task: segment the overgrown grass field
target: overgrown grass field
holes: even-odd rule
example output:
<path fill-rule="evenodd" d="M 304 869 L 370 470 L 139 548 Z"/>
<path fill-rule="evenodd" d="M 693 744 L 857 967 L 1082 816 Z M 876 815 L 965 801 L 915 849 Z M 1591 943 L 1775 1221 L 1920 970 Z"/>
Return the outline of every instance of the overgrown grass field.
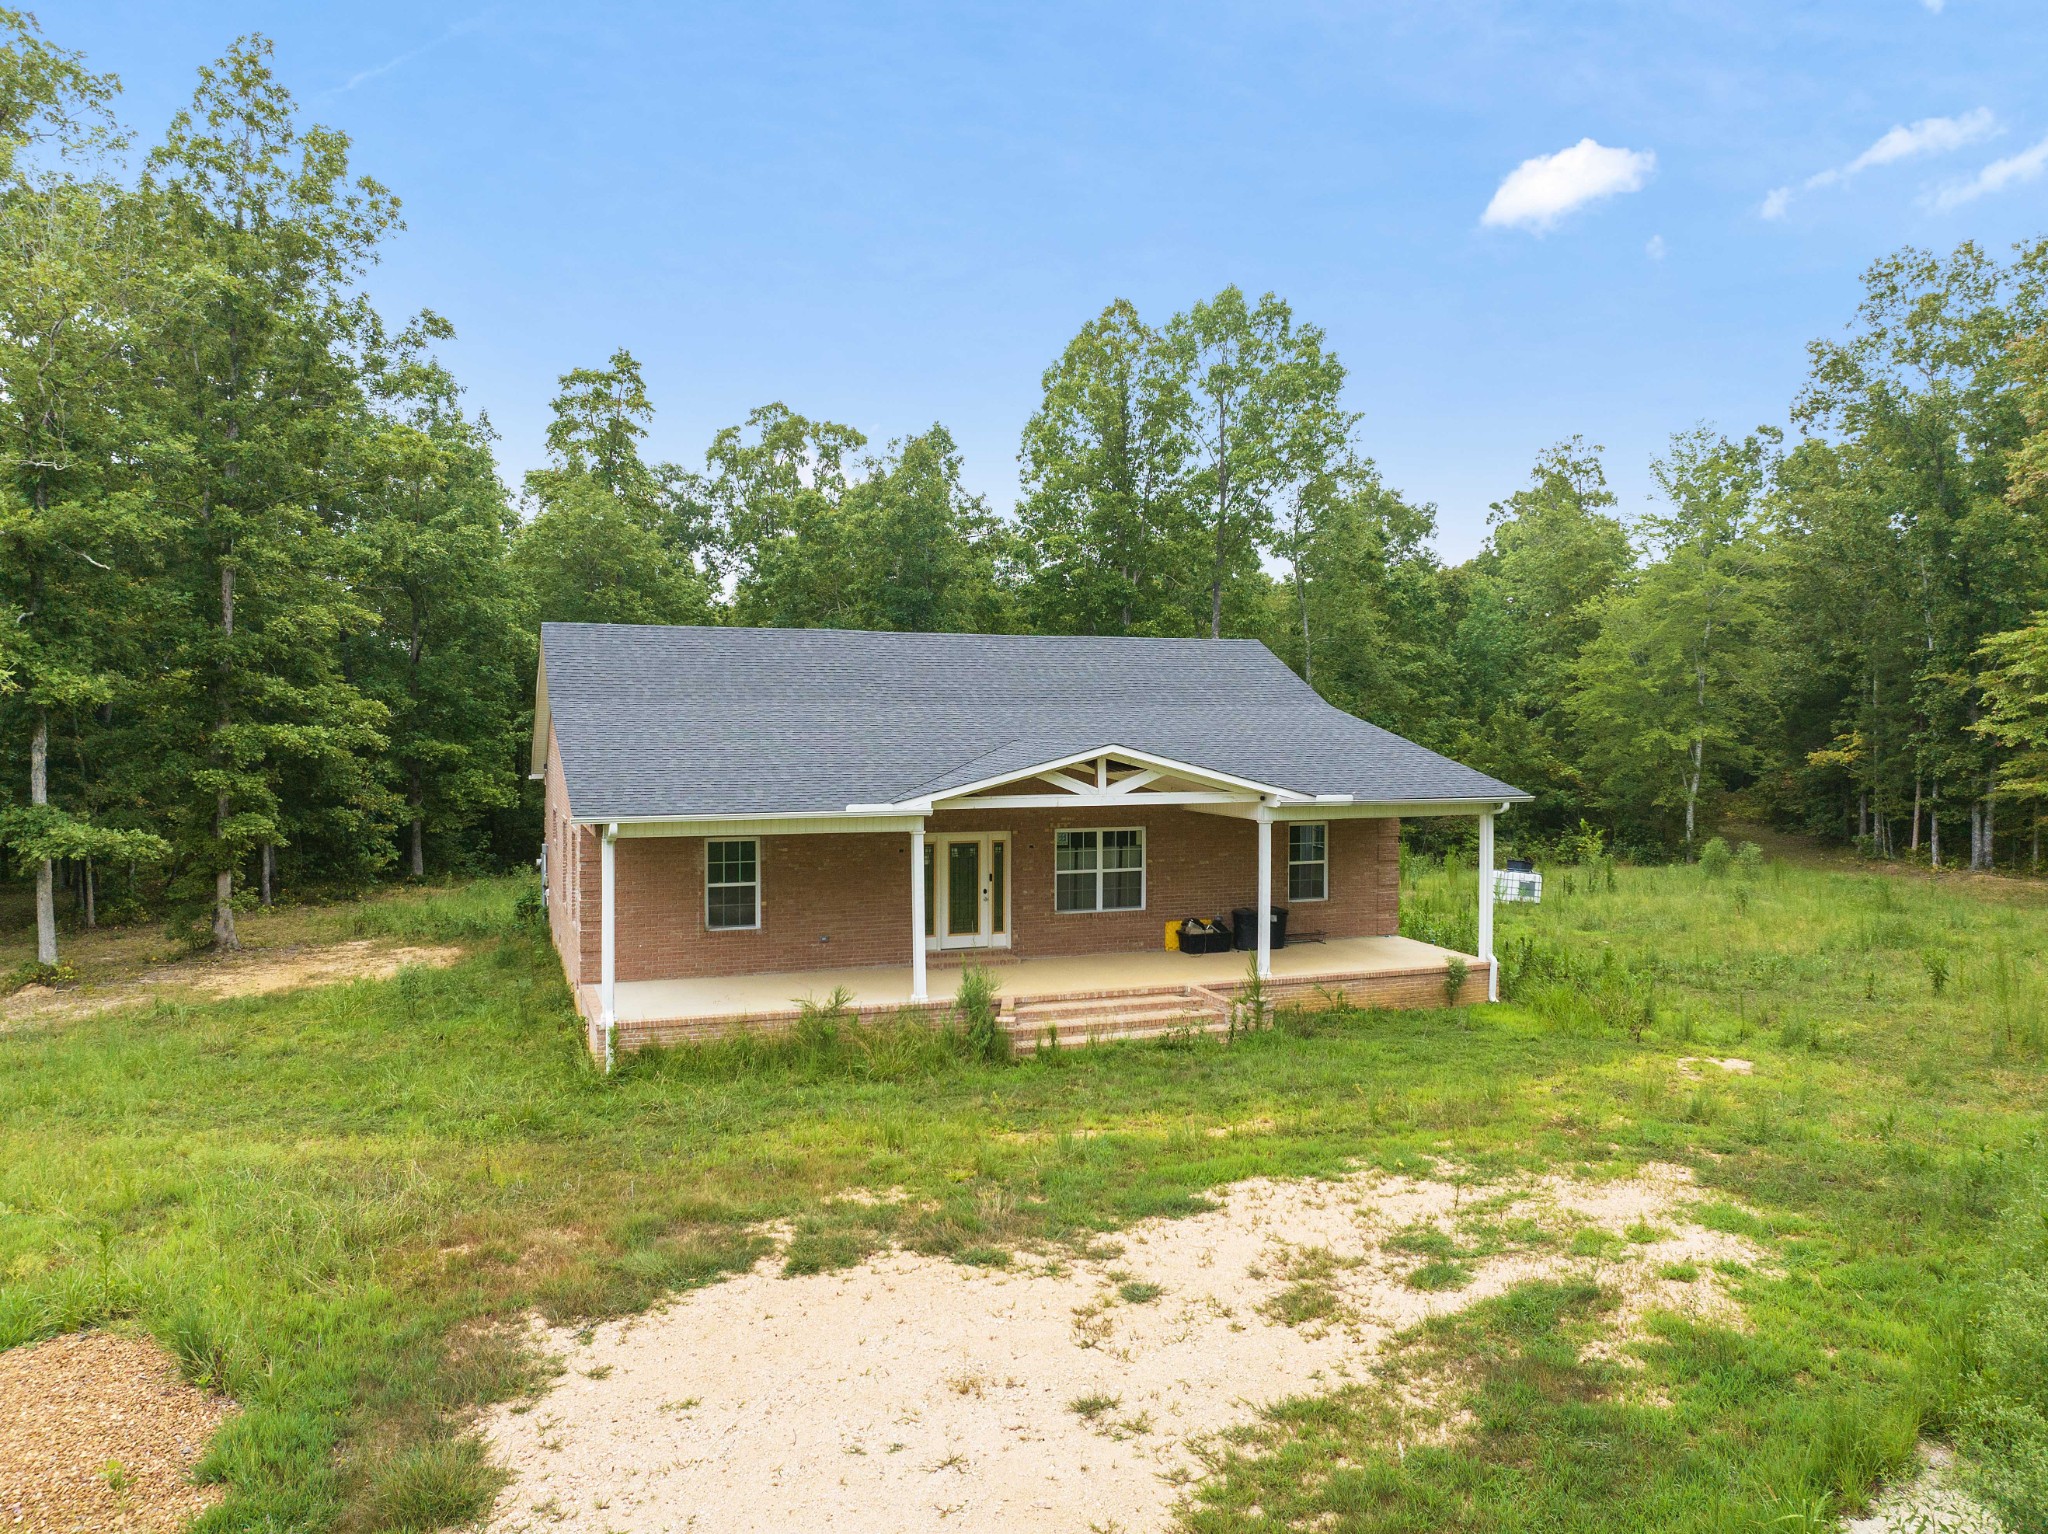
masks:
<path fill-rule="evenodd" d="M 892 1240 L 971 1263 L 1203 1207 L 1206 1191 L 1243 1176 L 1315 1176 L 1356 1164 L 1475 1177 L 1551 1169 L 1616 1176 L 1649 1159 L 1690 1165 L 1710 1213 L 1765 1246 L 1774 1264 L 1728 1278 L 1753 1324 L 1744 1332 L 1659 1321 L 1628 1389 L 1583 1343 L 1601 1332 L 1606 1299 L 1596 1286 L 1531 1285 L 1414 1336 L 1388 1367 L 1455 1376 L 1470 1422 L 1443 1445 L 1397 1453 L 1381 1384 L 1303 1398 L 1249 1429 L 1200 1490 L 1187 1520 L 1194 1530 L 1775 1530 L 1828 1527 L 1930 1436 L 1956 1442 L 2017 1531 L 2048 1518 L 2048 1060 L 2048 894 L 2024 882 L 1835 871 L 1779 861 L 1705 870 L 1595 867 L 1552 874 L 1544 906 L 1501 910 L 1506 1005 L 1458 1012 L 1295 1014 L 1237 1040 L 1112 1046 L 1005 1065 L 981 1063 L 962 1037 L 815 1022 L 798 1040 L 644 1054 L 607 1080 L 586 1060 L 558 969 L 510 880 L 366 905 L 345 918 L 351 933 L 472 944 L 455 968 L 204 1006 L 136 1008 L 0 1038 L 0 1347 L 91 1324 L 137 1327 L 173 1348 L 192 1378 L 241 1402 L 201 1469 L 229 1492 L 203 1530 L 433 1529 L 476 1517 L 496 1484 L 464 1427 L 466 1411 L 532 1380 L 509 1323 L 534 1308 L 557 1320 L 615 1315 L 750 1265 L 765 1251 L 759 1221 L 793 1221 L 792 1269 L 843 1266 Z M 1412 931 L 1440 940 L 1470 933 L 1470 872 L 1415 866 L 1404 901 Z M 1753 1074 L 1691 1081 L 1675 1068 L 1685 1055 L 1742 1055 Z M 854 1187 L 909 1191 L 901 1204 L 832 1200 Z"/>

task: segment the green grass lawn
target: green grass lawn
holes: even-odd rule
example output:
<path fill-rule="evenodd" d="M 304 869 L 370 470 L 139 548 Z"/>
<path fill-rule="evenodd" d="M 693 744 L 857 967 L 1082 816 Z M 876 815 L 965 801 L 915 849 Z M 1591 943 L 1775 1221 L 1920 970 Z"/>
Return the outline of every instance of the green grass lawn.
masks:
<path fill-rule="evenodd" d="M 1608 1176 L 1653 1159 L 1692 1166 L 1706 1214 L 1769 1249 L 1777 1267 L 1728 1277 L 1753 1325 L 1747 1333 L 1658 1321 L 1631 1371 L 1586 1351 L 1610 1302 L 1596 1286 L 1530 1285 L 1406 1338 L 1375 1381 L 1289 1403 L 1245 1431 L 1201 1489 L 1187 1521 L 1194 1530 L 1776 1530 L 1826 1527 L 1929 1435 L 1959 1442 L 2019 1531 L 2043 1527 L 2048 1468 L 2048 1123 L 2048 892 L 2019 882 L 1852 872 L 1773 862 L 1712 880 L 1689 868 L 1554 873 L 1543 908 L 1501 911 L 1509 1005 L 1461 1012 L 1296 1014 L 1238 1041 L 1116 1046 L 996 1067 L 918 1029 L 852 1030 L 816 1019 L 802 1040 L 646 1054 L 607 1080 L 589 1067 L 553 956 L 516 914 L 517 881 L 364 905 L 345 916 L 347 933 L 474 944 L 451 970 L 203 1006 L 140 1008 L 0 1036 L 0 1347 L 98 1323 L 139 1327 L 174 1349 L 193 1378 L 243 1403 L 202 1468 L 229 1491 L 203 1530 L 431 1529 L 474 1517 L 494 1483 L 461 1425 L 466 1408 L 523 1387 L 532 1371 L 501 1324 L 536 1308 L 556 1319 L 609 1316 L 752 1264 L 763 1218 L 791 1219 L 797 1271 L 849 1264 L 888 1241 L 985 1264 L 1020 1244 L 1080 1241 L 1138 1218 L 1204 1208 L 1207 1189 L 1248 1175 L 1317 1176 L 1354 1164 L 1482 1177 L 1552 1168 Z M 1403 1374 L 1455 1379 L 1470 1423 L 1436 1445 L 1400 1453 Z M 1407 903 L 1418 936 L 1469 930 L 1471 878 L 1422 870 Z M 1683 1055 L 1743 1056 L 1754 1073 L 1687 1079 L 1674 1066 Z M 832 1201 L 851 1187 L 908 1190 L 903 1202 Z"/>

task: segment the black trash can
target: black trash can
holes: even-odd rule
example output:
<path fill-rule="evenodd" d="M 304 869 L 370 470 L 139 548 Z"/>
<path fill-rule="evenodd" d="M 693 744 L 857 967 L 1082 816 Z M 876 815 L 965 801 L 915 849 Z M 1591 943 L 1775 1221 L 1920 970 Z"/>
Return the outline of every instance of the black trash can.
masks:
<path fill-rule="evenodd" d="M 1235 908 L 1232 913 L 1235 946 L 1238 951 L 1251 951 L 1257 947 L 1257 911 L 1253 908 Z M 1270 948 L 1277 950 L 1286 946 L 1287 908 L 1274 905 L 1270 911 Z"/>

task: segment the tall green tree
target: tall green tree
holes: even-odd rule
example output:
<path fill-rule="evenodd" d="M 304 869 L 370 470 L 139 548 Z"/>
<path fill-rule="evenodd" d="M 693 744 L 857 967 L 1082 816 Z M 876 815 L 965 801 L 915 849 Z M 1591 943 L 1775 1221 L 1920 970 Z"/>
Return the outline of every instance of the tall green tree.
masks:
<path fill-rule="evenodd" d="M 867 438 L 852 426 L 809 419 L 776 402 L 754 409 L 743 423 L 722 428 L 707 451 L 707 495 L 717 517 L 719 569 L 732 588 L 734 613 L 744 622 L 771 622 L 771 613 L 788 599 L 776 594 L 792 587 L 791 563 L 801 559 L 801 543 L 838 511 L 856 474 Z"/>
<path fill-rule="evenodd" d="M 1315 478 L 1346 438 L 1350 423 L 1338 404 L 1345 371 L 1317 326 L 1296 324 L 1289 305 L 1270 292 L 1253 304 L 1233 285 L 1170 321 L 1164 335 L 1188 381 L 1194 450 L 1188 477 L 1188 503 L 1196 509 L 1207 545 L 1209 629 L 1212 638 L 1223 634 L 1226 592 L 1232 588 L 1256 590 L 1261 579 L 1260 554 L 1272 542 L 1276 496 L 1289 485 Z"/>
<path fill-rule="evenodd" d="M 1976 675 L 1983 640 L 2023 623 L 2044 578 L 2044 547 L 2036 512 L 2008 496 L 2008 465 L 2025 432 L 2021 401 L 2012 385 L 2013 341 L 2030 330 L 2031 298 L 2012 272 L 1967 242 L 1945 258 L 1910 249 L 1879 261 L 1866 273 L 1856 324 L 1847 340 L 1814 343 L 1812 376 L 1795 409 L 1795 420 L 1843 457 L 1839 490 L 1810 509 L 1835 535 L 1787 545 L 1791 558 L 1820 557 L 1871 571 L 1900 595 L 1898 607 L 1855 666 L 1857 694 L 1866 694 L 1903 669 L 1911 727 L 1879 737 L 1853 721 L 1867 706 L 1856 693 L 1842 699 L 1836 731 L 1864 752 L 1864 773 L 1876 786 L 1910 773 L 1926 783 L 1930 835 L 1938 859 L 1942 818 L 1959 802 L 1967 812 L 1971 867 L 1988 867 L 1992 860 L 1997 746 L 1972 727 L 1983 711 Z"/>
<path fill-rule="evenodd" d="M 1539 453 L 1529 484 L 1491 508 L 1488 544 L 1449 581 L 1452 669 L 1459 695 L 1454 753 L 1535 794 L 1530 819 L 1548 829 L 1567 827 L 1596 802 L 1579 764 L 1567 703 L 1578 657 L 1599 630 L 1601 603 L 1634 566 L 1628 532 L 1612 511 L 1616 499 L 1607 483 L 1600 449 L 1575 436 Z"/>
<path fill-rule="evenodd" d="M 495 471 L 488 422 L 464 416 L 455 380 L 425 350 L 454 333 L 443 319 L 427 313 L 387 346 L 374 346 L 371 390 L 376 412 L 359 433 L 352 466 L 358 509 L 348 532 L 355 584 L 377 617 L 374 626 L 353 639 L 350 672 L 387 711 L 388 761 L 405 803 L 405 861 L 414 878 L 426 873 L 430 838 L 441 848 L 446 863 L 461 864 L 476 850 L 464 842 L 486 812 L 515 804 L 519 792 L 511 746 L 532 640 L 507 557 L 515 520 Z"/>
<path fill-rule="evenodd" d="M 165 663 L 150 688 L 159 750 L 157 791 L 193 884 L 207 889 L 214 945 L 236 948 L 235 883 L 257 849 L 276 847 L 297 830 L 366 874 L 376 866 L 394 808 L 374 767 L 386 711 L 346 679 L 339 664 L 341 631 L 374 622 L 338 577 L 344 560 L 331 464 L 363 417 L 361 389 L 352 350 L 367 311 L 356 284 L 399 219 L 395 198 L 371 179 L 351 175 L 346 136 L 322 127 L 300 128 L 292 98 L 271 72 L 269 42 L 252 36 L 201 72 L 196 96 L 149 157 L 142 186 L 158 208 L 157 238 L 176 261 L 189 293 L 151 339 L 153 431 L 165 446 L 149 488 L 171 544 L 171 577 L 181 602 L 162 636 Z"/>
<path fill-rule="evenodd" d="M 1449 706 L 1442 655 L 1447 636 L 1443 573 L 1429 544 L 1435 529 L 1434 508 L 1415 506 L 1386 485 L 1370 460 L 1346 458 L 1332 470 L 1304 480 L 1290 493 L 1276 522 L 1276 550 L 1287 563 L 1287 575 L 1276 586 L 1272 647 L 1333 703 L 1394 731 L 1433 745 L 1442 745 Z"/>
<path fill-rule="evenodd" d="M 1025 427 L 1020 459 L 1023 496 L 1018 511 L 1026 609 L 1036 627 L 1049 632 L 1176 635 L 1194 632 L 1199 619 L 1200 581 L 1189 577 L 1200 555 L 1200 530 L 1189 507 L 1193 403 L 1182 353 L 1168 345 L 1127 300 L 1117 300 L 1082 329 L 1041 378 L 1042 401 Z"/>
<path fill-rule="evenodd" d="M 1009 537 L 982 499 L 963 488 L 961 457 L 948 431 L 939 425 L 903 440 L 841 481 L 834 496 L 805 497 L 801 532 L 773 538 L 757 551 L 736 594 L 735 609 L 741 621 L 771 625 L 935 632 L 988 631 L 1008 627 L 1009 605 L 1007 569 Z"/>
<path fill-rule="evenodd" d="M 134 604 L 129 578 L 152 535 L 129 465 L 143 452 L 128 428 L 143 388 L 133 362 L 139 318 L 162 294 L 141 208 L 107 171 L 106 160 L 122 143 L 110 112 L 115 82 L 87 71 L 79 56 L 53 47 L 24 13 L 0 10 L 0 288 L 7 302 L 0 338 L 0 618 L 7 632 L 0 658 L 0 713 L 11 737 L 27 735 L 26 803 L 0 810 L 0 842 L 33 871 L 37 962 L 58 963 L 54 864 L 72 858 L 89 886 L 96 862 L 160 857 L 164 844 L 145 830 L 96 823 L 84 801 L 87 785 L 74 776 L 68 805 L 52 798 L 52 725 L 107 704 L 116 691 Z"/>
<path fill-rule="evenodd" d="M 513 558 L 538 620 L 659 624 L 703 623 L 712 616 L 710 520 L 694 478 L 670 463 L 648 464 L 639 451 L 654 413 L 638 362 L 622 348 L 601 368 L 578 368 L 562 375 L 547 434 L 548 466 L 527 474 L 524 489 L 534 513 L 515 539 Z"/>
<path fill-rule="evenodd" d="M 1673 437 L 1668 453 L 1651 466 L 1664 503 L 1636 524 L 1649 558 L 1638 578 L 1612 589 L 1598 606 L 1599 630 L 1580 653 L 1570 708 L 1583 745 L 1582 765 L 1610 806 L 1628 812 L 1663 809 L 1679 816 L 1684 846 L 1695 846 L 1702 797 L 1754 762 L 1755 721 L 1769 674 L 1756 645 L 1767 615 L 1767 484 L 1774 433 L 1759 433 L 1736 443 L 1702 426 Z"/>

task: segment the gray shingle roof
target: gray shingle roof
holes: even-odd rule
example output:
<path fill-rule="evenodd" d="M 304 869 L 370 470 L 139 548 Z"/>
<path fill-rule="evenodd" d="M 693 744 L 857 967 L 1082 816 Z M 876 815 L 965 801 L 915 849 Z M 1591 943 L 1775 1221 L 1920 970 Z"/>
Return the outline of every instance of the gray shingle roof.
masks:
<path fill-rule="evenodd" d="M 899 803 L 1113 745 L 1304 795 L 1344 795 L 1371 802 L 1526 799 L 1520 791 L 1328 705 L 1257 641 L 933 634 L 548 623 L 542 626 L 543 681 L 574 815 L 581 820 L 843 811 L 850 805 Z"/>

